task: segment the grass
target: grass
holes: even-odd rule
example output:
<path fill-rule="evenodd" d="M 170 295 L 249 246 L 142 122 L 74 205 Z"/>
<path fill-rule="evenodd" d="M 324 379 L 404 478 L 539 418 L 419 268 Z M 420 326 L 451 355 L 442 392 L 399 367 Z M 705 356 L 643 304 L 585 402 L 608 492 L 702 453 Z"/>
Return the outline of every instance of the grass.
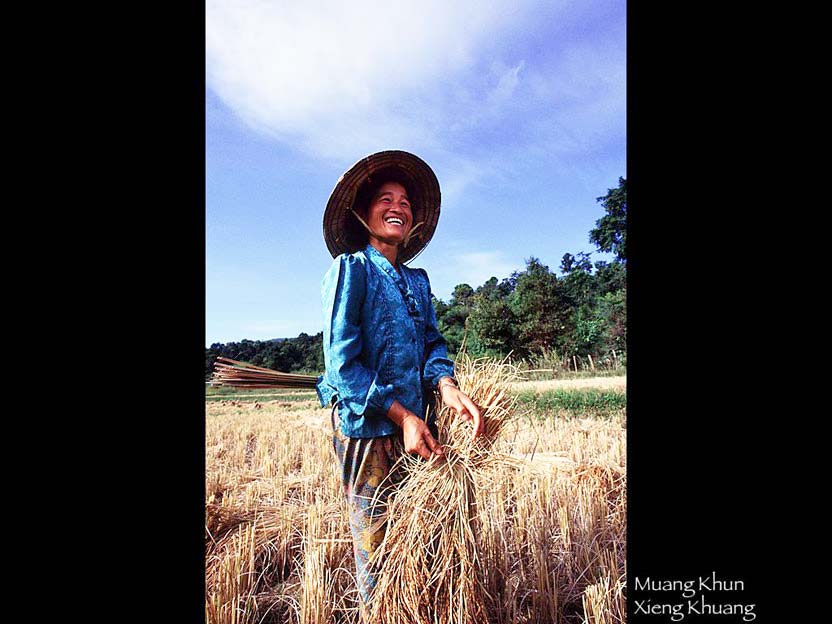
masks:
<path fill-rule="evenodd" d="M 554 379 L 581 379 L 605 377 L 614 377 L 626 375 L 626 367 L 615 368 L 581 369 L 577 371 L 571 370 L 565 370 L 558 368 L 543 371 L 534 369 L 528 370 L 519 369 L 519 372 L 522 378 L 531 381 L 536 381 Z"/>
<path fill-rule="evenodd" d="M 517 393 L 517 399 L 519 407 L 529 409 L 539 418 L 555 416 L 562 417 L 580 417 L 588 415 L 599 417 L 608 417 L 626 408 L 626 393 L 622 391 L 593 389 L 559 389 L 536 391 L 532 389 L 522 390 Z"/>
<path fill-rule="evenodd" d="M 305 402 L 313 400 L 317 401 L 317 395 L 313 392 L 308 392 L 292 394 L 282 393 L 257 393 L 253 392 L 243 394 L 206 396 L 206 402 L 236 401 L 239 402 L 261 402 L 268 401 L 291 402 Z"/>
<path fill-rule="evenodd" d="M 312 389 L 284 388 L 239 388 L 228 386 L 206 386 L 206 401 L 234 400 L 241 401 L 261 401 L 265 400 L 296 401 L 317 400 L 316 392 Z"/>
<path fill-rule="evenodd" d="M 329 411 L 318 406 L 313 392 L 276 391 L 277 398 L 256 405 L 254 400 L 229 399 L 232 393 L 206 392 L 206 512 L 205 517 L 206 621 L 213 624 L 357 624 L 353 553 L 341 486 L 332 450 Z M 480 524 L 471 545 L 477 549 L 479 579 L 487 621 L 499 624 L 620 623 L 624 620 L 626 469 L 624 408 L 612 409 L 602 417 L 596 408 L 604 401 L 580 396 L 562 403 L 563 418 L 548 407 L 546 386 L 540 393 L 519 392 L 517 406 L 494 443 L 493 452 L 514 457 L 517 465 L 496 465 L 487 471 L 487 481 L 476 500 Z"/>

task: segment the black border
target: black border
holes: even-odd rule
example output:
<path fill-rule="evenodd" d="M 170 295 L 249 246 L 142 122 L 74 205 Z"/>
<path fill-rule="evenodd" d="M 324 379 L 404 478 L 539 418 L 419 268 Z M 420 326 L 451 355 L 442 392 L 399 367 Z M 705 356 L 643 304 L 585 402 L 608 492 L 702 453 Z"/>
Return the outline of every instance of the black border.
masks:
<path fill-rule="evenodd" d="M 97 73 L 82 94 L 94 123 L 84 126 L 79 146 L 92 142 L 92 159 L 78 153 L 73 160 L 76 179 L 102 202 L 93 237 L 97 244 L 90 273 L 96 278 L 95 352 L 85 354 L 92 362 L 84 368 L 95 371 L 94 384 L 102 418 L 94 424 L 101 439 L 94 447 L 95 469 L 86 482 L 103 491 L 109 503 L 92 522 L 91 542 L 99 545 L 105 561 L 95 563 L 96 587 L 91 589 L 96 610 L 127 619 L 203 622 L 205 615 L 204 545 L 205 411 L 205 3 L 177 1 L 156 11 L 138 12 L 135 7 L 99 15 L 101 22 L 90 22 L 77 38 L 86 42 Z"/>
<path fill-rule="evenodd" d="M 716 574 L 722 580 L 743 581 L 744 591 L 708 594 L 710 602 L 755 604 L 756 621 L 768 621 L 776 594 L 764 588 L 777 578 L 776 507 L 789 501 L 773 495 L 777 456 L 768 417 L 782 418 L 787 398 L 775 391 L 789 386 L 788 372 L 777 363 L 783 349 L 777 332 L 785 318 L 777 291 L 784 277 L 778 247 L 766 244 L 777 237 L 765 215 L 777 210 L 776 173 L 771 171 L 771 136 L 758 117 L 767 68 L 759 55 L 749 53 L 747 35 L 754 19 L 743 12 L 696 13 L 684 7 L 670 9 L 631 3 L 628 8 L 628 532 L 628 623 L 671 622 L 670 616 L 636 614 L 635 599 L 667 602 L 681 597 L 663 592 L 635 592 L 634 579 L 687 580 Z M 741 616 L 686 617 L 683 621 L 743 621 Z"/>

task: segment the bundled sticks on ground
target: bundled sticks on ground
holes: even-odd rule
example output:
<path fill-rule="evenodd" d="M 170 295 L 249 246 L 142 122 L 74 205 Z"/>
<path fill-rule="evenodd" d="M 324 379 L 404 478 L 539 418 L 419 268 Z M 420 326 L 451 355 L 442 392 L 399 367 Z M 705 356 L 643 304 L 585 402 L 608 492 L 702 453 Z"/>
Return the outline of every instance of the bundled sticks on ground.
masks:
<path fill-rule="evenodd" d="M 509 384 L 516 376 L 516 370 L 508 363 L 469 359 L 463 355 L 456 363 L 456 375 L 460 387 L 480 408 L 486 423 L 486 434 L 473 438 L 471 425 L 455 415 L 449 407 L 441 406 L 437 416 L 439 439 L 445 450 L 445 457 L 434 456 L 427 462 L 414 455 L 404 455 L 401 459 L 405 476 L 387 508 L 388 527 L 384 541 L 370 562 L 381 570 L 374 593 L 371 621 L 410 624 L 473 624 L 487 621 L 485 582 L 477 536 L 481 520 L 478 516 L 478 494 L 487 484 L 488 467 L 516 462 L 511 456 L 495 453 L 493 446 L 511 413 L 514 401 Z"/>
<path fill-rule="evenodd" d="M 285 373 L 220 356 L 216 360 L 212 380 L 215 385 L 224 385 L 233 387 L 248 388 L 315 388 L 317 376 Z"/>

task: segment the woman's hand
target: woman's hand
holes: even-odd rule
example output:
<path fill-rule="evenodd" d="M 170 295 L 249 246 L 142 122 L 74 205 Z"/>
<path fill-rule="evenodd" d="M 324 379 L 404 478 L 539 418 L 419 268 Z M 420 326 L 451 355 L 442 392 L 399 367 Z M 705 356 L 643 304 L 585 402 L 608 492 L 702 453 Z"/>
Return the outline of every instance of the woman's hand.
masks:
<path fill-rule="evenodd" d="M 444 454 L 442 447 L 432 434 L 426 423 L 415 414 L 407 409 L 395 399 L 388 410 L 387 416 L 402 429 L 404 448 L 407 453 L 415 453 L 426 459 L 430 459 L 432 452 L 440 456 Z"/>
<path fill-rule="evenodd" d="M 464 393 L 447 377 L 443 377 L 439 382 L 439 386 L 442 402 L 453 409 L 457 415 L 469 422 L 473 422 L 473 436 L 475 437 L 485 432 L 485 422 L 476 404 Z"/>
<path fill-rule="evenodd" d="M 432 452 L 440 456 L 445 452 L 439 443 L 432 435 L 426 423 L 415 415 L 411 413 L 404 417 L 402 424 L 404 448 L 407 453 L 416 453 L 425 459 L 430 459 Z"/>

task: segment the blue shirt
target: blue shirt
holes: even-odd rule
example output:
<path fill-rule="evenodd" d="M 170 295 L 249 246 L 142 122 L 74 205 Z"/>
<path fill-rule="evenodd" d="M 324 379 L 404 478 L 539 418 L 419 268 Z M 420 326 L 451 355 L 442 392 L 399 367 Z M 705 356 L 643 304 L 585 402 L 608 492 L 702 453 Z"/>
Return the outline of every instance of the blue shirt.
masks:
<path fill-rule="evenodd" d="M 316 388 L 322 407 L 337 401 L 342 434 L 349 437 L 362 438 L 378 437 L 394 433 L 398 427 L 385 415 L 394 400 L 423 419 L 434 389 L 443 376 L 453 377 L 453 363 L 447 356 L 446 342 L 437 329 L 428 276 L 424 269 L 414 269 L 398 263 L 401 275 L 380 251 L 368 244 L 364 250 L 338 255 L 322 281 L 322 301 L 324 317 L 323 346 L 326 371 L 318 380 Z"/>

